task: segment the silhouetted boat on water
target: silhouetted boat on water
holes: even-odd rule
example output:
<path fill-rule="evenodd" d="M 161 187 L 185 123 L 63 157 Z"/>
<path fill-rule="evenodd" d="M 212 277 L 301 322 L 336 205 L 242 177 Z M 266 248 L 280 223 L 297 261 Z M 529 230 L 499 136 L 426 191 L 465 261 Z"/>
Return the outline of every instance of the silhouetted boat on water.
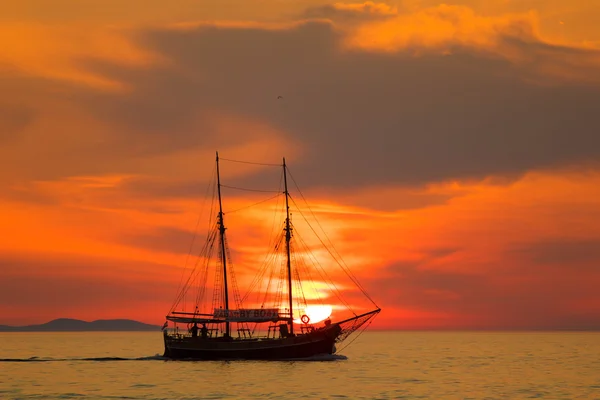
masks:
<path fill-rule="evenodd" d="M 217 182 L 211 184 L 213 189 L 211 213 L 211 220 L 203 248 L 185 283 L 181 287 L 174 304 L 168 314 L 163 329 L 165 349 L 164 356 L 175 359 L 198 359 L 205 360 L 228 359 L 296 359 L 336 353 L 336 346 L 362 327 L 364 330 L 380 310 L 350 272 L 330 243 L 324 247 L 350 280 L 372 304 L 373 308 L 356 312 L 350 304 L 341 297 L 341 292 L 295 229 L 290 217 L 290 201 L 297 205 L 288 190 L 289 170 L 283 158 L 283 165 L 263 164 L 282 167 L 281 187 L 271 199 L 285 197 L 281 205 L 283 229 L 278 233 L 244 297 L 240 296 L 227 240 L 221 193 L 221 187 L 240 189 L 220 184 L 219 157 L 217 152 L 215 172 Z M 335 322 L 330 318 L 331 306 L 325 305 L 320 290 L 324 287 L 343 304 L 333 314 L 349 313 L 347 317 Z M 298 207 L 307 225 L 324 246 L 323 241 Z M 321 276 L 320 287 L 312 277 L 316 273 Z M 303 286 L 313 284 L 313 291 L 307 294 Z M 213 282 L 212 288 L 207 285 L 210 276 Z M 243 161 L 221 159 L 221 161 L 239 162 Z M 249 301 L 253 294 L 256 298 L 255 302 Z M 186 305 L 192 307 L 192 311 L 186 311 Z M 313 262 L 312 268 L 306 262 Z M 211 288 L 212 296 L 207 295 Z"/>

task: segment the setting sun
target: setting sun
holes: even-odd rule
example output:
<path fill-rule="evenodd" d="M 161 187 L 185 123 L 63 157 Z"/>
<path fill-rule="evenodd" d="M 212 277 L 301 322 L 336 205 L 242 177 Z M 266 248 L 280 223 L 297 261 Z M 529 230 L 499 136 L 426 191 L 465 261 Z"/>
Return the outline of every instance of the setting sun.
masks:
<path fill-rule="evenodd" d="M 309 317 L 308 324 L 314 324 L 323 321 L 331 316 L 332 312 L 332 305 L 308 305 L 303 311 L 300 318 L 294 319 L 294 323 L 299 324 L 305 323 L 301 319 L 304 314 Z"/>

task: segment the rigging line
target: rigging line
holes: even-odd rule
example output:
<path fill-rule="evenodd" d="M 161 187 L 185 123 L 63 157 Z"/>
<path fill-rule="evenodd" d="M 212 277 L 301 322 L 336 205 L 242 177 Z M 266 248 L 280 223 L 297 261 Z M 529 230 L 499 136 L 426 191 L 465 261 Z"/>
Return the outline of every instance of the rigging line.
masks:
<path fill-rule="evenodd" d="M 189 289 L 190 282 L 195 279 L 195 275 L 198 275 L 196 271 L 199 263 L 199 258 L 195 264 L 187 279 L 186 283 L 182 286 L 174 304 L 169 312 L 169 313 L 173 311 L 182 300 L 185 302 L 185 297 Z M 200 253 L 201 255 L 206 253 L 206 249 L 208 248 L 212 233 L 207 239 L 205 243 L 203 248 Z"/>
<path fill-rule="evenodd" d="M 351 345 L 356 339 L 362 335 L 371 324 L 376 317 L 378 315 L 375 315 L 371 317 L 366 321 L 363 324 L 362 330 L 359 330 L 358 334 L 349 342 L 336 352 L 340 352 Z"/>
<path fill-rule="evenodd" d="M 268 250 L 263 260 L 259 269 L 259 274 L 264 275 L 268 266 L 269 260 L 276 255 L 277 248 L 273 249 L 276 244 L 275 241 L 279 236 L 278 235 L 274 235 L 277 216 L 277 213 L 279 210 L 280 195 L 279 194 L 273 197 L 273 198 L 277 197 L 277 200 L 273 217 L 272 225 L 269 233 Z M 260 280 L 259 275 L 256 275 L 250 287 L 247 291 L 242 300 L 245 301 Z M 279 192 L 283 193 L 282 187 L 283 183 L 283 170 L 280 175 Z M 283 202 L 282 205 L 283 208 Z"/>
<path fill-rule="evenodd" d="M 232 285 L 234 301 L 238 304 L 235 305 L 239 308 L 237 309 L 242 308 L 241 304 L 241 299 L 237 283 L 237 279 L 235 275 L 234 266 L 231 255 L 230 249 L 228 243 L 227 238 L 224 234 L 225 245 L 227 258 L 230 262 L 229 263 L 230 268 L 229 273 L 232 281 Z"/>
<path fill-rule="evenodd" d="M 268 270 L 268 265 L 265 261 L 260 267 L 255 275 L 253 280 L 249 286 L 246 292 L 242 298 L 242 302 L 245 302 L 256 287 L 256 286 L 260 281 L 266 272 L 267 268 Z M 271 254 L 269 251 L 269 256 L 271 256 Z"/>
<path fill-rule="evenodd" d="M 298 231 L 296 231 L 296 237 L 299 241 L 300 245 L 305 249 L 305 253 L 312 259 L 313 265 L 317 268 L 315 268 L 329 289 L 343 304 L 352 314 L 356 315 L 349 303 L 344 299 L 344 297 L 333 280 L 329 276 L 317 258 L 312 252 Z"/>
<path fill-rule="evenodd" d="M 216 179 L 216 164 L 213 169 L 211 183 L 208 188 L 209 190 L 212 186 L 211 206 L 208 215 L 208 227 L 207 232 L 209 232 L 205 243 L 203 248 L 200 252 L 200 256 L 199 257 L 205 254 L 210 258 L 210 254 L 206 252 L 211 240 L 210 236 L 217 233 L 213 232 L 212 224 L 214 224 L 213 220 L 213 216 L 215 208 L 216 190 L 217 190 Z M 181 292 L 171 309 L 172 312 L 180 303 L 183 303 L 183 309 L 186 310 L 186 302 L 187 298 L 186 295 L 188 291 L 190 279 L 194 276 L 195 272 L 200 260 L 198 259 L 196 262 L 188 280 L 181 289 Z M 212 250 L 208 250 L 209 252 Z"/>
<path fill-rule="evenodd" d="M 279 193 L 279 191 L 271 190 L 252 189 L 248 188 L 244 188 L 232 186 L 221 184 L 220 186 L 223 188 L 227 188 L 237 190 L 253 192 L 273 193 Z"/>
<path fill-rule="evenodd" d="M 319 291 L 310 271 L 310 269 L 306 264 L 306 262 L 303 257 L 300 257 L 300 262 L 298 262 L 297 266 L 302 269 L 303 269 L 303 273 L 306 273 L 308 280 L 312 286 L 312 288 L 316 295 L 317 299 L 320 304 L 324 304 L 322 299 L 321 298 Z"/>
<path fill-rule="evenodd" d="M 347 274 L 351 275 L 351 279 L 357 279 L 353 275 L 337 250 L 329 238 L 326 232 L 323 228 L 315 214 L 310 205 L 304 196 L 296 181 L 291 173 L 288 167 L 288 173 L 292 180 L 302 199 L 306 205 L 312 216 L 319 227 L 335 253 L 339 259 L 338 263 L 345 264 L 345 266 L 348 270 Z M 332 253 L 332 257 L 337 261 L 336 257 Z M 361 285 L 358 282 L 355 283 L 359 286 Z M 298 206 L 298 211 L 301 212 L 300 208 Z M 341 265 L 339 265 L 343 268 L 345 267 Z"/>
<path fill-rule="evenodd" d="M 306 285 L 310 284 L 312 291 L 314 292 L 315 300 L 317 300 L 319 304 L 323 304 L 323 302 L 321 298 L 315 283 L 310 273 L 308 268 L 305 263 L 305 262 L 301 257 L 299 262 L 298 260 L 297 263 L 297 268 L 301 270 L 302 270 L 302 272 L 303 276 L 307 276 L 307 279 L 304 281 L 308 284 Z"/>
<path fill-rule="evenodd" d="M 175 303 L 171 309 L 169 313 L 171 313 L 175 308 L 182 300 L 185 301 L 185 297 L 190 288 L 190 283 L 195 277 L 195 273 L 197 276 L 196 270 L 199 264 L 199 260 L 197 260 L 191 273 L 176 299 Z M 211 233 L 201 253 L 201 254 L 205 254 L 208 248 L 212 248 L 211 241 L 214 242 L 216 235 L 216 230 Z M 207 257 L 210 257 L 210 254 L 206 254 Z"/>
<path fill-rule="evenodd" d="M 260 266 L 258 274 L 256 274 L 251 284 L 243 298 L 243 302 L 249 297 L 251 293 L 267 271 L 271 261 L 275 261 L 277 257 L 277 253 L 282 240 L 282 235 L 278 235 L 272 236 L 275 230 L 275 226 L 276 214 L 273 219 L 272 227 L 269 236 L 269 249 L 266 254 Z M 276 208 L 278 208 L 279 202 L 279 197 L 278 199 Z M 257 288 L 260 290 L 261 287 Z"/>
<path fill-rule="evenodd" d="M 300 268 L 299 263 L 297 259 L 298 259 L 295 252 L 292 253 L 293 256 L 294 264 L 294 269 L 296 280 L 296 286 L 297 291 L 299 288 L 299 293 L 301 294 L 301 298 L 305 309 L 307 306 L 306 297 L 303 289 L 302 282 L 299 271 Z M 300 304 L 300 299 L 297 299 L 297 302 L 299 306 Z"/>
<path fill-rule="evenodd" d="M 275 241 L 278 235 L 274 235 L 277 217 L 277 213 L 279 212 L 279 198 L 278 196 L 277 200 L 273 215 L 273 219 L 270 233 L 269 234 L 269 239 L 268 244 L 271 249 L 271 246 L 275 244 Z M 279 192 L 283 193 L 283 188 L 284 172 L 283 169 L 280 173 L 280 178 L 279 187 L 278 185 Z M 284 202 L 282 202 L 281 209 L 283 213 L 284 203 Z"/>
<path fill-rule="evenodd" d="M 265 294 L 263 298 L 262 305 L 266 304 L 269 293 L 269 289 L 271 288 L 271 284 L 274 276 L 275 274 L 275 268 L 274 266 L 277 262 L 279 258 L 279 253 L 281 248 L 281 244 L 283 240 L 283 235 L 279 235 L 279 240 L 277 244 L 273 253 L 273 267 L 270 272 L 269 279 L 266 285 Z M 268 267 L 268 263 L 265 270 L 265 274 Z"/>
<path fill-rule="evenodd" d="M 197 273 L 198 266 L 200 263 L 200 257 L 202 256 L 210 258 L 210 252 L 216 237 L 216 229 L 211 229 L 209 232 L 210 234 L 201 251 L 199 256 L 194 265 L 194 269 L 190 273 L 190 275 L 182 288 L 178 296 L 177 304 L 183 300 L 190 288 L 190 283 L 200 272 L 199 270 Z"/>
<path fill-rule="evenodd" d="M 255 165 L 270 166 L 275 167 L 279 167 L 283 166 L 281 164 L 265 163 L 253 162 L 247 161 L 237 160 L 222 158 L 220 156 L 219 160 L 222 161 L 226 161 L 230 162 L 248 164 Z"/>
<path fill-rule="evenodd" d="M 377 305 L 368 294 L 364 288 L 357 279 L 346 264 L 333 244 L 314 213 L 312 209 L 304 197 L 297 185 L 296 186 L 298 189 L 311 214 L 319 227 L 325 236 L 326 239 L 329 244 L 329 247 L 325 245 L 320 237 L 309 222 L 302 212 L 299 206 L 294 202 L 294 203 L 298 208 L 298 210 L 309 226 L 313 232 L 321 242 L 326 248 L 329 253 L 351 280 L 376 307 L 379 308 Z M 329 249 L 333 249 L 333 252 Z"/>
<path fill-rule="evenodd" d="M 204 264 L 201 277 L 202 286 L 196 300 L 196 305 L 204 304 L 204 299 L 206 294 L 207 284 L 209 269 L 211 258 L 216 240 L 212 240 L 210 247 L 207 252 L 207 257 L 205 257 Z M 216 234 L 215 237 L 216 239 Z"/>
<path fill-rule="evenodd" d="M 271 264 L 271 262 L 275 262 L 277 257 L 277 253 L 279 250 L 281 239 L 280 240 L 267 254 L 260 267 L 259 272 L 255 276 L 246 293 L 243 298 L 243 302 L 244 301 L 249 298 L 252 292 L 256 290 L 257 295 L 260 294 L 261 288 L 262 290 L 262 285 L 257 287 L 265 275 Z"/>
<path fill-rule="evenodd" d="M 199 280 L 201 283 L 198 284 L 198 286 L 195 304 L 197 308 L 199 304 L 203 303 L 204 296 L 206 289 L 206 278 L 208 267 L 208 263 L 204 262 L 202 268 Z"/>
<path fill-rule="evenodd" d="M 332 279 L 327 273 L 324 268 L 310 249 L 307 244 L 303 239 L 297 232 L 297 236 L 306 250 L 306 253 L 312 257 L 313 261 L 313 265 L 317 267 L 316 269 L 319 274 L 323 279 L 323 280 L 338 299 L 338 300 L 342 302 L 347 309 L 355 315 L 357 315 L 350 304 L 345 300 L 340 290 Z"/>
<path fill-rule="evenodd" d="M 282 303 L 283 293 L 283 284 L 285 277 L 285 256 L 283 256 L 283 246 L 278 246 L 278 252 L 279 250 L 278 256 L 275 261 L 279 266 L 277 271 L 277 266 L 275 263 L 272 269 L 272 273 L 270 279 L 275 277 L 276 283 L 277 287 L 274 291 L 274 299 L 272 302 L 273 306 L 277 308 L 283 309 Z M 265 304 L 269 294 L 268 290 L 265 294 Z M 281 236 L 281 240 L 283 243 L 284 237 L 283 232 Z M 275 276 L 276 272 L 279 272 L 279 278 L 276 277 Z M 270 280 L 269 284 L 272 282 Z"/>
<path fill-rule="evenodd" d="M 206 261 L 204 262 L 203 262 L 199 269 L 200 270 L 198 274 L 197 275 L 196 300 L 195 305 L 197 306 L 199 303 L 199 299 L 205 288 L 205 284 L 203 284 L 204 280 L 205 270 Z"/>
<path fill-rule="evenodd" d="M 276 295 L 274 303 L 274 306 L 278 308 L 282 308 L 283 296 L 284 284 L 286 272 L 286 261 L 283 256 L 280 261 L 279 278 L 277 284 Z"/>
<path fill-rule="evenodd" d="M 284 193 L 278 192 L 277 194 L 273 196 L 255 203 L 230 211 L 224 212 L 225 215 L 233 213 L 249 208 L 253 207 L 260 204 L 264 203 L 273 199 L 277 197 L 282 195 Z"/>
<path fill-rule="evenodd" d="M 299 233 L 300 232 L 296 231 L 296 236 L 299 240 L 301 245 L 306 249 L 306 253 L 312 258 L 317 271 L 322 278 L 324 282 L 333 293 L 343 304 L 349 311 L 356 315 L 349 303 L 344 299 L 340 291 L 335 283 L 327 274 L 324 268 L 320 263 L 316 257 L 310 250 L 307 244 Z"/>
<path fill-rule="evenodd" d="M 253 292 L 256 288 L 259 292 L 262 286 L 257 288 L 257 286 L 261 280 L 265 275 L 269 267 L 270 260 L 276 257 L 276 248 L 275 251 L 269 251 L 268 256 L 263 263 L 260 268 L 258 272 L 256 273 L 254 278 L 247 291 L 242 299 L 242 302 L 245 302 L 249 297 L 252 292 Z"/>
<path fill-rule="evenodd" d="M 217 235 L 217 231 L 218 225 L 215 225 L 214 218 L 217 193 L 216 163 L 213 170 L 211 205 L 210 210 L 208 214 L 207 229 L 208 234 L 204 249 L 200 253 L 199 257 L 194 268 L 194 271 L 200 262 L 200 257 L 204 256 L 205 269 L 201 278 L 204 283 L 202 288 L 203 292 L 201 296 L 204 298 L 206 291 L 206 281 L 208 277 L 208 270 L 212 255 Z M 185 305 L 187 289 L 182 295 L 183 297 L 184 310 L 185 309 Z M 197 307 L 199 303 L 197 298 L 195 305 Z M 199 291 L 200 287 L 198 287 Z"/>
<path fill-rule="evenodd" d="M 298 211 L 312 231 L 319 240 L 322 245 L 342 269 L 351 280 L 361 291 L 365 297 L 369 300 L 378 308 L 379 308 L 376 304 L 357 280 L 352 274 L 349 270 L 347 266 L 344 266 L 340 260 L 339 252 L 337 256 L 331 252 L 330 247 L 334 248 L 331 242 L 325 234 L 331 246 L 326 245 L 310 223 L 304 214 L 300 209 L 294 199 L 290 196 L 292 200 Z M 313 217 L 316 219 L 313 213 Z"/>
<path fill-rule="evenodd" d="M 179 291 L 183 282 L 183 277 L 186 270 L 197 235 L 199 225 L 202 218 L 203 211 L 208 197 L 208 193 L 212 185 L 213 180 L 211 179 L 208 184 L 202 202 L 201 211 L 198 216 L 195 227 L 194 232 L 191 243 L 189 249 L 180 278 L 180 281 L 178 287 L 178 291 Z M 215 175 L 216 166 L 213 166 L 213 171 L 211 177 Z"/>
<path fill-rule="evenodd" d="M 288 172 L 294 184 L 308 208 L 311 214 L 317 223 L 319 227 L 324 234 L 331 247 L 336 254 L 337 258 L 322 241 L 316 232 L 312 227 L 298 206 L 298 210 L 301 214 L 307 223 L 311 228 L 315 234 L 327 249 L 330 254 L 336 261 L 344 271 L 361 291 L 369 301 L 378 308 L 379 307 L 375 302 L 368 294 L 362 285 L 358 281 L 341 257 L 317 218 L 312 209 L 306 200 L 296 181 L 291 173 L 288 167 Z"/>

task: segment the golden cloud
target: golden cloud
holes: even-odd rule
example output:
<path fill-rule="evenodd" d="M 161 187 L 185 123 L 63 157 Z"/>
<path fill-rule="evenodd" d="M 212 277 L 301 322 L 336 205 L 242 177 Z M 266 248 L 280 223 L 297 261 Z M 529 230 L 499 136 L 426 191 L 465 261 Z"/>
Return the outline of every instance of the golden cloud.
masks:
<path fill-rule="evenodd" d="M 397 8 L 384 3 L 376 3 L 372 1 L 368 1 L 363 3 L 334 3 L 332 7 L 337 10 L 355 12 L 359 12 L 372 14 L 387 15 L 397 15 Z"/>
<path fill-rule="evenodd" d="M 0 45 L 3 50 L 0 54 L 0 62 L 19 73 L 24 75 L 71 82 L 99 89 L 112 91 L 125 89 L 126 85 L 97 73 L 93 72 L 86 66 L 86 62 L 97 61 L 107 61 L 122 66 L 143 67 L 158 61 L 159 56 L 139 47 L 132 42 L 126 29 L 71 25 L 59 26 L 38 24 L 30 22 L 22 23 L 5 23 L 0 26 Z"/>
<path fill-rule="evenodd" d="M 540 17 L 537 11 L 484 15 L 465 5 L 442 5 L 424 8 L 412 8 L 410 12 L 402 12 L 389 4 L 369 1 L 361 3 L 336 3 L 314 10 L 309 14 L 312 20 L 330 19 L 344 36 L 345 49 L 387 52 L 409 52 L 417 56 L 424 52 L 451 53 L 464 48 L 473 49 L 481 53 L 506 58 L 529 71 L 546 76 L 577 81 L 600 82 L 597 69 L 600 64 L 600 52 L 594 39 L 567 44 L 548 40 L 540 33 Z M 244 29 L 287 30 L 296 28 L 307 20 L 273 22 L 229 21 L 197 22 L 189 21 L 154 23 L 143 25 L 80 25 L 73 23 L 62 25 L 40 24 L 29 21 L 4 23 L 0 28 L 0 45 L 4 49 L 0 56 L 0 62 L 20 74 L 70 82 L 104 90 L 116 91 L 127 89 L 127 83 L 103 73 L 91 64 L 101 62 L 136 68 L 143 68 L 165 61 L 164 57 L 145 47 L 136 40 L 140 32 L 151 29 L 189 30 L 204 26 L 214 26 L 226 29 Z M 366 18 L 346 19 L 350 16 L 362 15 Z"/>
<path fill-rule="evenodd" d="M 351 45 L 368 50 L 376 49 L 390 51 L 395 51 L 408 48 L 443 48 L 448 49 L 449 45 L 465 45 L 471 47 L 487 47 L 500 41 L 501 37 L 507 34 L 517 35 L 524 38 L 532 39 L 537 37 L 536 19 L 533 13 L 522 15 L 508 15 L 492 17 L 486 17 L 478 15 L 470 8 L 463 6 L 442 5 L 425 9 L 410 14 L 397 14 L 396 18 L 391 20 L 367 23 L 358 28 L 348 40 Z"/>
<path fill-rule="evenodd" d="M 505 58 L 524 69 L 529 79 L 539 81 L 537 74 L 554 79 L 600 83 L 600 74 L 596 71 L 600 64 L 600 51 L 589 43 L 569 46 L 556 44 L 545 39 L 540 32 L 538 15 L 535 11 L 491 16 L 478 15 L 473 9 L 465 6 L 444 4 L 405 14 L 397 13 L 394 18 L 366 22 L 350 30 L 345 41 L 346 49 L 385 52 L 409 52 L 415 56 L 430 52 L 441 54 L 449 54 L 472 49 L 483 55 Z M 347 5 L 354 10 L 363 10 L 357 5 Z M 547 79 L 541 81 L 547 83 Z"/>

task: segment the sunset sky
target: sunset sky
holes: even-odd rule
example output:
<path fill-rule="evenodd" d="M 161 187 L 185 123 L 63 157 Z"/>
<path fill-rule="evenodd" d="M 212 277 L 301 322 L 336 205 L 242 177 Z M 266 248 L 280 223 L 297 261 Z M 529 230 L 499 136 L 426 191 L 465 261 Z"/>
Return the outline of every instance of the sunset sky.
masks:
<path fill-rule="evenodd" d="M 161 325 L 175 297 L 217 149 L 226 158 L 278 164 L 285 155 L 294 176 L 341 255 L 383 311 L 372 326 L 381 329 L 600 329 L 600 2 L 577 0 L 460 0 L 443 4 L 428 0 L 365 2 L 330 2 L 322 0 L 53 0 L 18 0 L 0 5 L 0 308 L 0 324 L 17 325 L 41 323 L 60 317 L 85 319 L 130 318 Z M 259 209 L 231 221 L 229 232 L 238 274 L 244 274 L 267 244 L 271 220 L 265 225 Z M 266 167 L 228 163 L 223 166 L 223 183 L 270 189 L 278 186 Z M 224 207 L 231 210 L 262 199 L 261 195 L 227 191 Z"/>

